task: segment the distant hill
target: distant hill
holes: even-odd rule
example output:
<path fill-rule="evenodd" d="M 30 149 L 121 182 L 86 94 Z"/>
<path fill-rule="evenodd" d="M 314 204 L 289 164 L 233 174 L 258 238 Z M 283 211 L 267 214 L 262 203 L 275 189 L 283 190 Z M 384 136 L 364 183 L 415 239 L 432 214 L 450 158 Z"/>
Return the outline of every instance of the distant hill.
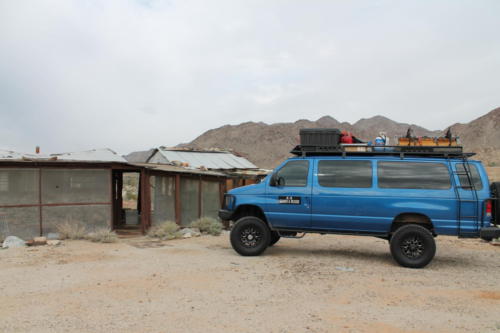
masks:
<path fill-rule="evenodd" d="M 381 131 L 385 131 L 393 144 L 395 137 L 405 136 L 407 129 L 411 126 L 416 136 L 428 136 L 433 137 L 442 135 L 448 128 L 438 131 L 431 131 L 417 125 L 397 122 L 382 116 L 376 116 L 360 120 L 353 124 L 338 121 L 330 116 L 325 116 L 315 121 L 305 120 L 299 120 L 293 123 L 282 123 L 268 124 L 261 122 L 248 122 L 237 125 L 227 125 L 207 131 L 189 143 L 179 145 L 198 149 L 209 148 L 219 148 L 231 150 L 245 157 L 261 168 L 273 168 L 290 155 L 289 151 L 299 143 L 299 129 L 304 128 L 338 128 L 352 132 L 361 139 L 367 141 L 373 140 Z M 482 160 L 486 166 L 500 166 L 500 108 L 496 108 L 483 116 L 465 124 L 458 123 L 451 126 L 453 134 L 459 136 L 467 151 L 477 152 L 476 158 Z M 144 162 L 151 152 L 151 151 L 134 152 L 124 157 L 129 161 L 136 162 Z"/>

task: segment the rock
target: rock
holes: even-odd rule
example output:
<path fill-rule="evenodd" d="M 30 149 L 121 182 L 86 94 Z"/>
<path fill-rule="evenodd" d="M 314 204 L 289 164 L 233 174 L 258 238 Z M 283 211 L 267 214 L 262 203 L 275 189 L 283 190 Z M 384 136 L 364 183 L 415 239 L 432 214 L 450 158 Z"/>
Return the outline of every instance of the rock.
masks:
<path fill-rule="evenodd" d="M 350 272 L 354 272 L 354 269 L 349 267 L 338 266 L 334 268 L 340 271 Z"/>
<path fill-rule="evenodd" d="M 34 237 L 33 240 L 33 245 L 46 245 L 47 243 L 47 238 L 45 237 Z"/>
<path fill-rule="evenodd" d="M 180 230 L 181 235 L 185 236 L 184 235 L 189 233 L 191 235 L 188 237 L 184 237 L 186 238 L 195 237 L 199 237 L 201 234 L 198 228 L 184 228 Z"/>
<path fill-rule="evenodd" d="M 183 238 L 191 238 L 192 236 L 192 234 L 188 232 L 188 233 L 183 234 Z"/>
<path fill-rule="evenodd" d="M 16 248 L 23 247 L 26 245 L 24 241 L 18 237 L 14 236 L 8 236 L 4 241 L 2 245 L 3 248 Z"/>
<path fill-rule="evenodd" d="M 61 241 L 59 240 L 47 240 L 47 245 L 52 246 L 57 246 L 61 244 Z"/>
<path fill-rule="evenodd" d="M 56 240 L 60 239 L 60 234 L 58 233 L 48 233 L 47 235 L 47 239 L 50 240 Z"/>

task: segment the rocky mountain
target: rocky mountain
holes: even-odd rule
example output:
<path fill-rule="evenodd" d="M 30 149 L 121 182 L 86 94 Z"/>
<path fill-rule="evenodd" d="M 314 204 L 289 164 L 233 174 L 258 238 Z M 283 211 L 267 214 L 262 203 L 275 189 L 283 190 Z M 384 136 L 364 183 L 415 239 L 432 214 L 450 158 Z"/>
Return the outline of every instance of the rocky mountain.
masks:
<path fill-rule="evenodd" d="M 209 130 L 185 146 L 200 149 L 204 148 L 217 147 L 232 150 L 247 158 L 255 164 L 263 168 L 273 168 L 290 155 L 289 151 L 299 143 L 299 129 L 304 128 L 338 128 L 352 132 L 361 139 L 366 141 L 373 140 L 381 131 L 385 131 L 390 140 L 406 134 L 407 129 L 411 126 L 417 136 L 439 136 L 442 131 L 431 131 L 413 124 L 399 123 L 384 117 L 380 116 L 360 120 L 353 124 L 345 122 L 341 123 L 328 115 L 315 121 L 299 120 L 293 123 L 278 123 L 269 125 L 261 122 L 249 122 L 236 125 L 226 125 L 216 129 Z"/>
<path fill-rule="evenodd" d="M 500 107 L 491 111 L 485 115 L 474 120 L 466 124 L 462 124 L 458 123 L 451 126 L 452 133 L 458 135 L 466 151 L 471 151 L 478 154 L 473 158 L 482 160 L 485 166 L 500 166 Z"/>
<path fill-rule="evenodd" d="M 207 148 L 219 148 L 231 150 L 247 158 L 259 167 L 272 169 L 283 160 L 290 156 L 289 151 L 299 143 L 299 129 L 304 128 L 337 128 L 353 132 L 356 136 L 365 141 L 373 140 L 381 131 L 385 131 L 392 144 L 396 142 L 395 138 L 406 134 L 407 129 L 411 126 L 416 136 L 428 136 L 433 137 L 443 135 L 447 128 L 440 131 L 431 131 L 414 124 L 399 123 L 382 116 L 376 116 L 360 120 L 353 124 L 338 121 L 330 116 L 325 116 L 315 121 L 305 120 L 299 120 L 293 123 L 284 123 L 268 124 L 261 122 L 248 122 L 237 125 L 227 125 L 207 131 L 191 142 L 180 146 L 202 149 Z M 450 126 L 453 134 L 458 135 L 466 151 L 477 152 L 476 158 L 482 160 L 486 166 L 500 166 L 500 108 L 496 108 L 485 115 L 466 124 L 458 123 Z M 134 152 L 124 156 L 129 162 L 143 162 L 151 153 L 151 151 Z"/>

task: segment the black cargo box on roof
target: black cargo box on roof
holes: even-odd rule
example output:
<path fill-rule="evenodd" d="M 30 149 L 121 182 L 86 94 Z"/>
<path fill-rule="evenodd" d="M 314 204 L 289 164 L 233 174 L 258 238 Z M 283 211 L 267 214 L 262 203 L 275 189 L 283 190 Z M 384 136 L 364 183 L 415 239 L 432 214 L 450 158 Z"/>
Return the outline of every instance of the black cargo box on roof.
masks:
<path fill-rule="evenodd" d="M 338 147 L 340 143 L 341 132 L 339 129 L 325 128 L 307 128 L 305 129 L 300 129 L 300 142 L 303 147 L 307 146 L 322 147 Z"/>

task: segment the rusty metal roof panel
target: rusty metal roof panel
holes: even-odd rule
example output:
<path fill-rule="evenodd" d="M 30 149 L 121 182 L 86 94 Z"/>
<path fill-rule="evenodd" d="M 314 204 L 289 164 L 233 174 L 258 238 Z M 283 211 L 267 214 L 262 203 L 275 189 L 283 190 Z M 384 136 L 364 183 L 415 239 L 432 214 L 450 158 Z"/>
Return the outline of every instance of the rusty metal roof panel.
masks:
<path fill-rule="evenodd" d="M 162 164 L 140 163 L 128 163 L 131 165 L 139 167 L 143 167 L 152 170 L 163 171 L 177 173 L 182 173 L 200 175 L 214 176 L 223 177 L 227 177 L 227 175 L 223 173 L 214 171 L 207 170 L 191 169 L 177 166 Z"/>
<path fill-rule="evenodd" d="M 208 151 L 192 151 L 172 150 L 160 149 L 157 151 L 162 154 L 168 162 L 178 161 L 184 163 L 188 163 L 190 167 L 197 168 L 204 167 L 208 169 L 258 169 L 255 165 L 243 157 L 240 157 L 228 152 Z"/>

